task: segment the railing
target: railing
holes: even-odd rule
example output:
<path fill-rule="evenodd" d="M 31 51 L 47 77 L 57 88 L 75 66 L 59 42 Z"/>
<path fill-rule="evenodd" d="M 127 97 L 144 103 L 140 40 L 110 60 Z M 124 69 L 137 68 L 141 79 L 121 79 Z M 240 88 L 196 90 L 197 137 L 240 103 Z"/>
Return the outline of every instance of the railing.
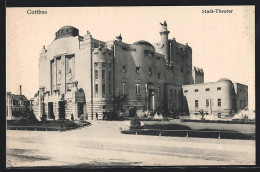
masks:
<path fill-rule="evenodd" d="M 26 130 L 31 131 L 61 131 L 73 129 L 76 127 L 63 127 L 47 126 L 49 127 L 41 126 L 7 126 L 7 130 L 23 130 L 28 131 Z"/>
<path fill-rule="evenodd" d="M 220 138 L 235 139 L 255 139 L 255 133 L 253 132 L 242 132 L 228 131 L 224 131 L 216 130 L 212 131 L 194 130 L 171 130 L 151 129 L 138 129 L 122 130 L 121 128 L 121 133 L 126 134 L 145 135 L 164 136 L 170 136 L 189 137 L 194 137 L 211 138 L 215 138 L 222 139 Z"/>

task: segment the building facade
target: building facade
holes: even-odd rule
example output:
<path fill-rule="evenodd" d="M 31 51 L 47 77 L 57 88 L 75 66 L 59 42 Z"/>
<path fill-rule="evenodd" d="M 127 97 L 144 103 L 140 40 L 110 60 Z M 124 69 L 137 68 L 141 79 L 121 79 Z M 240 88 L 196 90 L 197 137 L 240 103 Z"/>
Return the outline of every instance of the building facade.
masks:
<path fill-rule="evenodd" d="M 55 34 L 55 39 L 47 48 L 43 46 L 39 59 L 39 89 L 35 95 L 33 100 L 34 104 L 33 108 L 38 120 L 43 114 L 47 115 L 47 119 L 75 118 L 77 121 L 83 113 L 89 119 L 94 119 L 94 117 L 102 118 L 103 112 L 116 112 L 127 116 L 132 108 L 137 109 L 137 115 L 147 114 L 158 110 L 173 111 L 181 113 L 192 114 L 196 113 L 200 107 L 193 107 L 195 99 L 194 97 L 190 97 L 182 90 L 192 89 L 198 86 L 203 87 L 211 84 L 204 83 L 204 73 L 203 69 L 192 66 L 192 48 L 187 44 L 182 44 L 173 39 L 168 38 L 169 32 L 166 21 L 162 24 L 159 32 L 161 40 L 157 43 L 153 44 L 143 40 L 136 41 L 132 44 L 128 44 L 123 42 L 121 34 L 114 40 L 106 42 L 93 38 L 88 30 L 85 36 L 80 36 L 78 29 L 72 26 L 65 26 L 59 29 Z M 247 99 L 240 98 L 236 100 L 236 104 L 233 108 L 233 98 L 230 97 L 222 98 L 223 109 L 225 115 L 240 106 L 240 99 L 242 104 L 247 104 Z M 234 89 L 224 87 L 224 83 L 222 91 L 225 89 L 238 91 L 245 88 L 240 84 L 234 85 Z M 203 99 L 210 99 L 210 95 L 200 95 L 202 101 L 206 101 Z M 198 97 L 199 93 L 193 92 L 193 96 Z M 215 90 L 214 95 L 220 93 Z M 225 82 L 217 82 L 217 84 L 221 84 Z M 240 93 L 236 97 L 241 97 Z"/>
<path fill-rule="evenodd" d="M 18 95 L 10 93 L 12 92 L 7 92 L 6 95 L 6 119 L 9 120 L 14 119 L 20 117 L 23 112 L 31 107 L 30 104 L 29 100 L 23 95 L 22 94 L 22 88 L 20 84 L 20 94 Z"/>
<path fill-rule="evenodd" d="M 200 118 L 199 111 L 202 109 L 204 112 L 209 114 L 214 119 L 223 119 L 232 117 L 232 115 L 242 109 L 248 109 L 248 86 L 241 84 L 237 83 L 233 83 L 228 79 L 224 78 L 214 82 L 203 83 L 201 84 L 183 85 L 183 92 L 186 103 L 187 108 L 186 108 L 189 112 L 191 118 Z"/>
<path fill-rule="evenodd" d="M 161 38 L 160 42 L 154 44 L 141 40 L 131 44 L 123 43 L 121 35 L 117 36 L 115 40 L 106 42 L 94 39 L 88 30 L 85 36 L 80 36 L 78 29 L 72 26 L 64 26 L 56 32 L 54 41 L 47 48 L 43 47 L 39 59 L 39 90 L 34 97 L 34 112 L 38 118 L 43 114 L 56 119 L 63 118 L 70 118 L 73 113 L 75 119 L 79 118 L 81 114 L 87 115 L 89 119 L 93 119 L 96 113 L 101 117 L 104 112 L 114 111 L 128 115 L 130 108 L 136 108 L 138 114 L 141 114 L 155 111 L 160 108 L 173 109 L 180 111 L 184 110 L 183 105 L 182 85 L 187 84 L 201 83 L 205 80 L 203 70 L 199 71 L 192 67 L 192 48 L 187 44 L 184 45 L 177 42 L 175 38 L 169 40 L 167 35 L 171 32 L 167 29 L 167 22 L 161 23 L 161 29 L 159 33 Z"/>

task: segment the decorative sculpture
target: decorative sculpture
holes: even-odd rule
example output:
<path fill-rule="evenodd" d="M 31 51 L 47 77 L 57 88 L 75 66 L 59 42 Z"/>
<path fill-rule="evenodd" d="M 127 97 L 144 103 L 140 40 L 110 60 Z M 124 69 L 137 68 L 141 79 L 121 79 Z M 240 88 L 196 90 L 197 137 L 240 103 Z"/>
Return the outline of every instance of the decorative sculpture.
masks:
<path fill-rule="evenodd" d="M 162 22 L 159 23 L 163 26 L 167 26 L 166 20 L 165 19 L 164 23 L 160 23 Z"/>

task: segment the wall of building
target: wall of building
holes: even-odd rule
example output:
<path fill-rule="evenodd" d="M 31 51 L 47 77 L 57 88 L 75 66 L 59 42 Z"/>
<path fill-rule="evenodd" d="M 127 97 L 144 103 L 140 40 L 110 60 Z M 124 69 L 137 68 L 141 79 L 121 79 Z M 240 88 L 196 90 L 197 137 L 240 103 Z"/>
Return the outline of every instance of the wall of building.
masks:
<path fill-rule="evenodd" d="M 216 116 L 221 115 L 221 118 L 224 118 L 230 115 L 230 113 L 234 112 L 234 101 L 233 90 L 233 86 L 232 82 L 228 81 L 225 81 L 221 82 L 214 82 L 201 84 L 185 85 L 182 86 L 183 90 L 183 93 L 187 101 L 188 109 L 192 119 L 196 113 L 199 113 L 200 108 L 201 110 L 202 108 L 204 112 L 212 113 Z M 195 101 L 198 100 L 198 107 L 195 107 Z M 219 98 L 221 102 L 220 106 L 218 102 Z M 209 103 L 207 107 L 206 101 L 207 101 L 208 99 Z M 207 92 L 206 89 L 210 89 Z"/>
<path fill-rule="evenodd" d="M 244 109 L 248 109 L 248 87 L 249 86 L 238 83 L 232 83 L 234 84 L 234 88 L 236 99 L 236 104 L 235 102 L 236 107 L 236 111 L 238 111 Z"/>
<path fill-rule="evenodd" d="M 192 75 L 194 84 L 197 84 L 204 83 L 204 73 L 203 69 L 195 67 L 194 67 L 192 71 Z"/>

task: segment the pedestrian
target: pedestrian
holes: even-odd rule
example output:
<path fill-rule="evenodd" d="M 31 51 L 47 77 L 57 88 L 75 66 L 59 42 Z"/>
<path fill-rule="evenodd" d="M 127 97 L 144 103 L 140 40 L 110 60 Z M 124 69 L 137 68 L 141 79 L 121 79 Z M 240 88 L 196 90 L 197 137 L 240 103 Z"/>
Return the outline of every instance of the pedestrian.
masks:
<path fill-rule="evenodd" d="M 98 113 L 96 113 L 96 120 L 98 120 Z"/>

